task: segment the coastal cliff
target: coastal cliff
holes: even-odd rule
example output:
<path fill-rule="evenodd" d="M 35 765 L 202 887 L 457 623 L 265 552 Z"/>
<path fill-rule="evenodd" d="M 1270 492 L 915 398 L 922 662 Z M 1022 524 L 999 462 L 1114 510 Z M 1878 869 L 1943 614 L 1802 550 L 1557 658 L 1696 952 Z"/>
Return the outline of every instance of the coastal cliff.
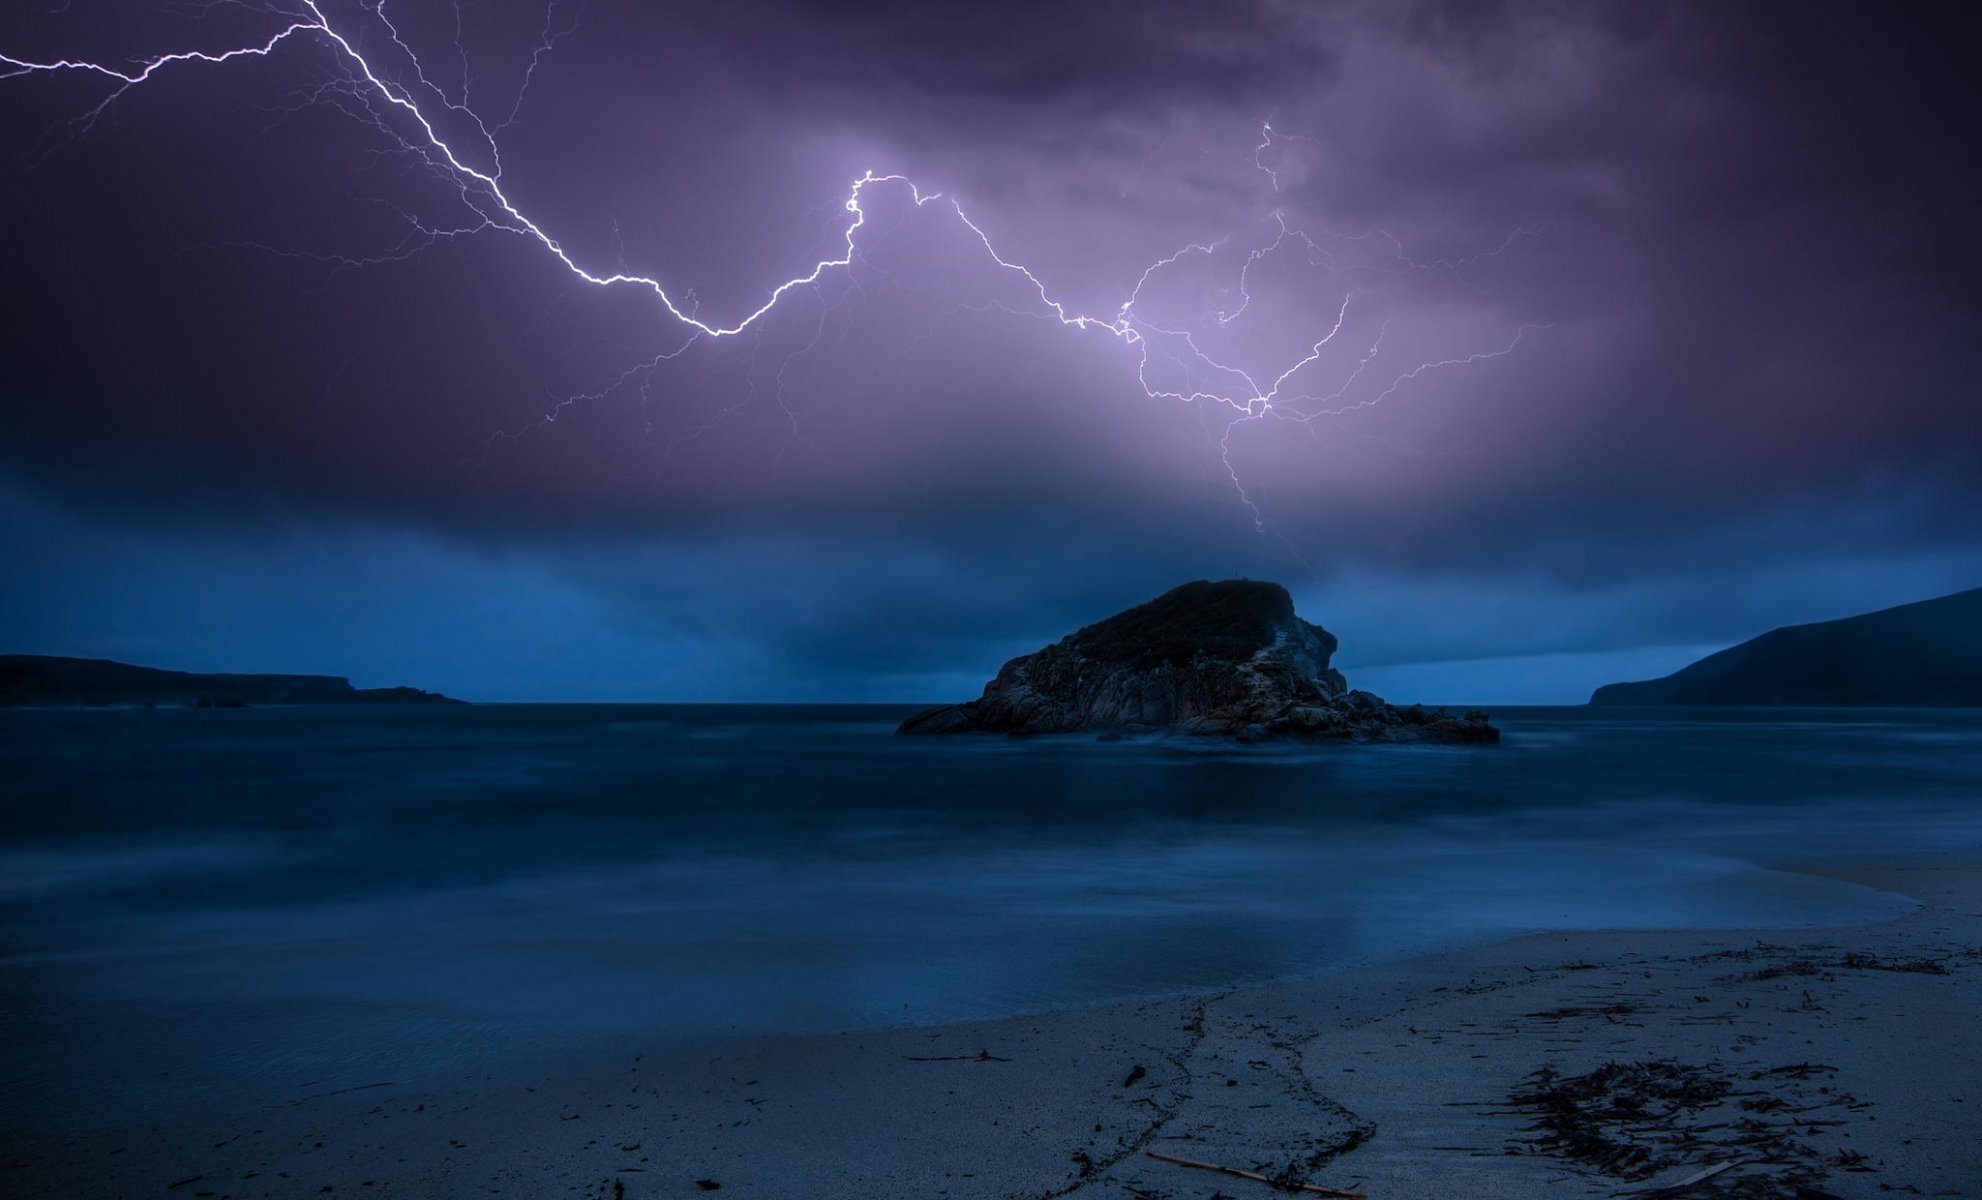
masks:
<path fill-rule="evenodd" d="M 407 687 L 357 689 L 346 678 L 324 675 L 193 673 L 143 667 L 106 660 L 30 655 L 0 655 L 0 707 L 176 707 L 227 708 L 274 705 L 463 703 L 440 694 Z"/>
<path fill-rule="evenodd" d="M 1779 628 L 1700 660 L 1664 678 L 1602 686 L 1591 696 L 1591 705 L 1917 707 L 1982 707 L 1982 589 L 1971 590 L 1838 620 Z"/>
<path fill-rule="evenodd" d="M 905 720 L 897 732 L 911 734 L 982 732 L 1035 733 L 1158 731 L 1255 740 L 1276 737 L 1342 741 L 1422 741 L 1485 744 L 1500 736 L 1484 714 L 1396 707 L 1367 692 L 1352 690 L 1329 662 L 1338 646 L 1335 636 L 1296 615 L 1290 594 L 1278 584 L 1247 580 L 1189 582 L 1156 599 L 1079 630 L 1042 650 L 1008 661 L 975 701 L 927 710 Z"/>

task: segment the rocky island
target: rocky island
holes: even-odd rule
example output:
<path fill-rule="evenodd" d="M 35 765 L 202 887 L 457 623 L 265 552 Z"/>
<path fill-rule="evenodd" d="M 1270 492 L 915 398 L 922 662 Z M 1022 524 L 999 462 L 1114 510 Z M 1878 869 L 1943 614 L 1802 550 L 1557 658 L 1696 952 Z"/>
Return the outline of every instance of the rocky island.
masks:
<path fill-rule="evenodd" d="M 35 655 L 0 655 L 0 707 L 126 707 L 233 708 L 269 705 L 378 704 L 462 704 L 441 694 L 408 687 L 355 689 L 346 678 L 326 675 L 195 673 L 149 668 L 107 660 Z"/>
<path fill-rule="evenodd" d="M 1230 580 L 1186 583 L 1149 602 L 1078 630 L 1047 648 L 1007 661 L 978 700 L 926 710 L 905 720 L 897 731 L 904 734 L 1126 732 L 1164 732 L 1254 740 L 1292 738 L 1319 741 L 1493 743 L 1500 737 L 1483 712 L 1451 713 L 1419 707 L 1399 708 L 1370 693 L 1350 689 L 1341 673 L 1329 665 L 1338 640 L 1324 629 L 1298 617 L 1287 589 L 1270 581 Z"/>

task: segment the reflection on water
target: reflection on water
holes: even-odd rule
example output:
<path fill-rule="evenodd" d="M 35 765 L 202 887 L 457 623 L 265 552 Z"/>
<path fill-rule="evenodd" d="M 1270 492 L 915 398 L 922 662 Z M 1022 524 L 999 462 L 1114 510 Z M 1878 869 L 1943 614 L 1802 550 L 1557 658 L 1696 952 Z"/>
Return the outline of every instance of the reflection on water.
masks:
<path fill-rule="evenodd" d="M 0 1063 L 43 1101 L 110 1065 L 226 1088 L 264 1075 L 438 1061 L 520 1041 L 741 1030 L 810 1030 L 960 1019 L 1277 979 L 1550 928 L 1806 927 L 1880 919 L 1907 910 L 1906 899 L 1770 868 L 1843 855 L 1982 846 L 1982 715 L 1946 713 L 1722 714 L 1556 710 L 1504 711 L 1501 749 L 1252 747 L 1156 740 L 893 738 L 894 709 L 505 706 L 464 709 L 0 714 L 0 986 L 7 1040 Z"/>

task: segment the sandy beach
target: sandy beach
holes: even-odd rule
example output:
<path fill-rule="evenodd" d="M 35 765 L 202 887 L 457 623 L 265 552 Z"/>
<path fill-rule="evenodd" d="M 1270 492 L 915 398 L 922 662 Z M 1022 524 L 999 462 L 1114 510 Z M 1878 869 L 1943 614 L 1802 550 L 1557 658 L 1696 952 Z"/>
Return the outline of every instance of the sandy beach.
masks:
<path fill-rule="evenodd" d="M 1982 1196 L 1982 864 L 1964 857 L 1823 868 L 1826 875 L 1915 897 L 1922 907 L 1897 921 L 1825 931 L 1550 934 L 1267 988 L 990 1022 L 828 1036 L 735 1039 L 662 1052 L 636 1045 L 539 1061 L 493 1062 L 457 1077 L 305 1082 L 259 1103 L 161 1123 L 9 1132 L 4 1191 L 18 1197 L 580 1196 L 899 1197 L 1233 1197 L 1273 1194 L 1269 1184 L 1153 1158 L 1159 1154 L 1380 1197 L 1654 1194 L 1719 1167 L 1669 1195 L 1768 1197 Z"/>

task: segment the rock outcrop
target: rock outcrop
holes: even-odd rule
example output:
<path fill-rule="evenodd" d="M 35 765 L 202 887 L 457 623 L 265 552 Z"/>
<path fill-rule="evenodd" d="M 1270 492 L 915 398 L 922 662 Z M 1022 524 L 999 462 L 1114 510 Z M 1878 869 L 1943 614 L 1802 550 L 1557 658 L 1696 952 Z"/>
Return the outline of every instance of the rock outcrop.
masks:
<path fill-rule="evenodd" d="M 1340 672 L 1328 665 L 1338 645 L 1333 634 L 1296 616 L 1291 596 L 1278 584 L 1245 580 L 1193 582 L 1072 634 L 1048 647 L 1007 662 L 976 701 L 927 710 L 904 721 L 897 732 L 912 734 L 977 732 L 1038 733 L 1157 731 L 1255 740 L 1272 738 L 1348 741 L 1428 741 L 1483 744 L 1498 741 L 1498 732 L 1481 712 L 1454 715 L 1417 706 L 1400 709 L 1367 692 L 1350 690 Z"/>
<path fill-rule="evenodd" d="M 1982 589 L 1971 590 L 1838 620 L 1779 628 L 1707 657 L 1661 679 L 1607 685 L 1596 690 L 1591 705 L 1692 706 L 1982 707 Z"/>
<path fill-rule="evenodd" d="M 190 673 L 143 667 L 106 660 L 28 655 L 0 655 L 0 707 L 174 707 L 229 708 L 275 705 L 462 703 L 440 694 L 407 687 L 357 689 L 342 677 L 315 675 Z"/>

